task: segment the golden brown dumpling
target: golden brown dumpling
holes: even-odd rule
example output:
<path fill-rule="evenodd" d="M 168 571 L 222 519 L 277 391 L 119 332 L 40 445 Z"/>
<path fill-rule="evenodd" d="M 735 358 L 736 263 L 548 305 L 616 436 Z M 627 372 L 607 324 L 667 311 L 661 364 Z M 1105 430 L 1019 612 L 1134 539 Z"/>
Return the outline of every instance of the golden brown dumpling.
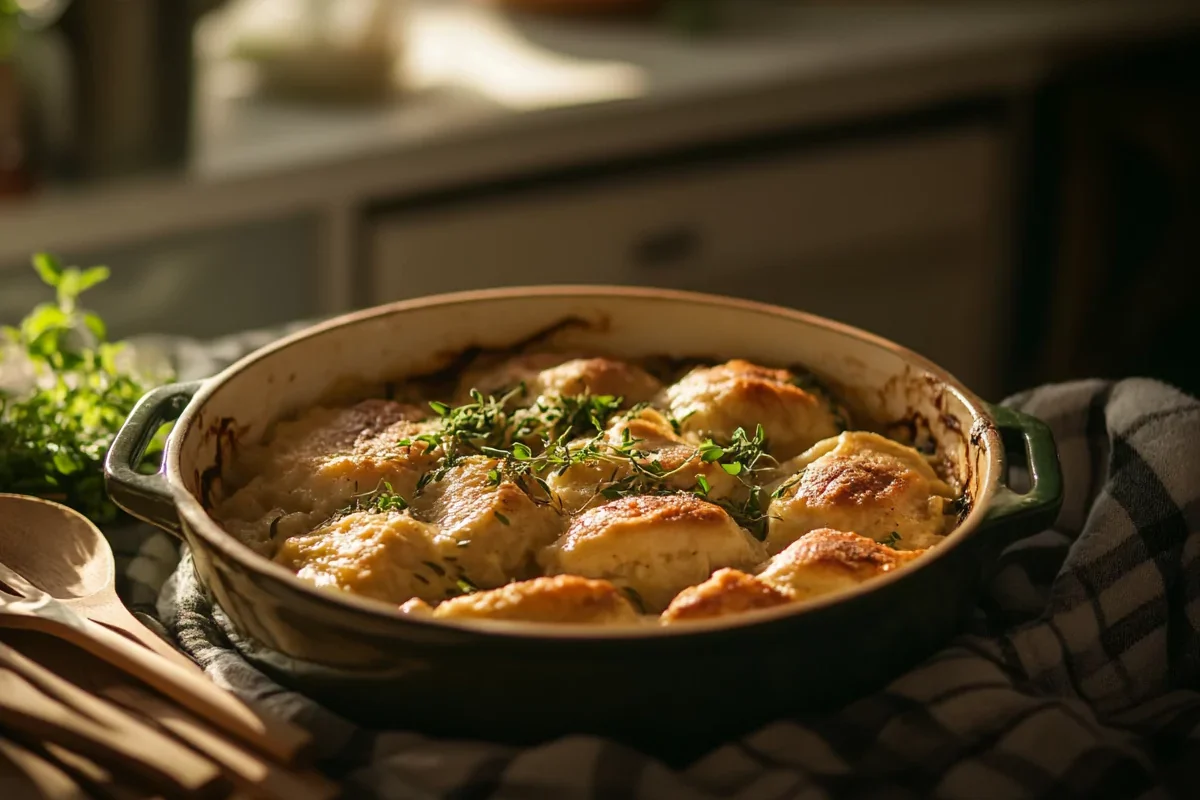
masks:
<path fill-rule="evenodd" d="M 268 443 L 248 450 L 239 466 L 239 471 L 255 476 L 243 487 L 219 505 L 214 514 L 229 528 L 265 542 L 273 522 L 277 531 L 298 532 L 319 524 L 342 508 L 352 505 L 356 495 L 366 495 L 390 483 L 393 492 L 410 500 L 420 475 L 434 464 L 437 453 L 428 451 L 424 443 L 403 446 L 397 443 L 431 429 L 429 423 L 415 422 L 427 413 L 422 409 L 385 400 L 368 400 L 346 408 L 313 410 L 294 421 L 278 423 Z"/>
<path fill-rule="evenodd" d="M 773 500 L 769 508 L 768 549 L 776 553 L 810 531 L 822 528 L 853 530 L 876 540 L 890 539 L 898 549 L 924 548 L 936 543 L 947 527 L 947 503 L 956 495 L 953 489 L 939 478 L 924 456 L 914 449 L 873 433 L 854 431 L 821 442 L 785 466 L 785 472 L 795 473 L 782 484 L 781 496 Z"/>
<path fill-rule="evenodd" d="M 573 396 L 578 395 L 609 395 L 623 398 L 626 406 L 649 400 L 662 388 L 660 382 L 640 367 L 624 361 L 600 357 L 572 358 L 562 354 L 535 353 L 517 356 L 495 365 L 466 373 L 460 381 L 456 395 L 460 402 L 465 401 L 473 388 L 487 395 L 497 395 L 525 383 L 524 398 L 517 401 L 517 405 L 531 405 L 537 398 L 549 395 Z"/>
<path fill-rule="evenodd" d="M 779 606 L 792 602 L 792 597 L 752 575 L 733 569 L 721 569 L 705 582 L 685 589 L 676 596 L 661 616 L 661 622 L 668 624 L 708 619 L 743 613 L 748 611 Z"/>
<path fill-rule="evenodd" d="M 742 488 L 738 480 L 715 463 L 703 462 L 695 445 L 689 444 L 676 434 L 667 419 L 659 412 L 648 407 L 634 413 L 618 417 L 608 426 L 604 440 L 611 449 L 621 446 L 628 438 L 643 456 L 638 456 L 638 462 L 647 467 L 653 460 L 666 473 L 671 473 L 662 481 L 667 488 L 684 491 L 693 490 L 697 484 L 697 476 L 703 475 L 710 488 L 707 496 L 716 501 L 736 496 Z M 548 483 L 559 498 L 565 511 L 575 513 L 607 502 L 600 490 L 635 473 L 627 457 L 615 456 L 573 465 L 562 471 L 556 471 L 548 477 Z M 584 441 L 575 443 L 575 447 L 586 445 Z"/>
<path fill-rule="evenodd" d="M 546 353 L 521 354 L 501 361 L 486 360 L 474 365 L 463 373 L 459 380 L 455 395 L 456 402 L 469 402 L 471 390 L 476 390 L 484 394 L 499 396 L 525 383 L 526 393 L 516 405 L 529 405 L 540 393 L 535 387 L 539 373 L 564 362 L 569 357 L 562 354 Z"/>
<path fill-rule="evenodd" d="M 495 484 L 489 474 L 500 467 L 495 459 L 472 456 L 452 467 L 443 478 L 428 485 L 412 502 L 413 515 L 436 526 L 439 536 L 449 540 L 454 551 L 450 557 L 461 566 L 469 582 L 482 588 L 494 588 L 511 580 L 531 577 L 536 551 L 554 540 L 563 530 L 565 522 L 548 498 L 532 497 L 507 478 Z"/>
<path fill-rule="evenodd" d="M 431 611 L 434 619 L 486 619 L 564 624 L 611 625 L 639 623 L 641 618 L 627 599 L 612 583 L 569 575 L 561 575 L 511 583 L 493 590 L 473 593 L 443 602 Z"/>
<path fill-rule="evenodd" d="M 633 589 L 647 612 L 661 612 L 682 589 L 705 580 L 721 567 L 750 568 L 763 560 L 765 554 L 762 545 L 737 525 L 723 509 L 689 494 L 625 497 L 579 514 L 560 538 L 540 554 L 539 560 L 548 575 L 571 574 L 611 581 L 620 587 Z"/>
<path fill-rule="evenodd" d="M 604 395 L 623 398 L 626 406 L 648 401 L 658 393 L 662 387 L 659 381 L 641 368 L 624 361 L 605 358 L 588 358 L 571 360 L 540 372 L 534 385 L 539 395 L 552 394 L 567 396 L 586 394 L 595 396 Z"/>
<path fill-rule="evenodd" d="M 841 429 L 834 411 L 828 399 L 799 387 L 794 382 L 795 375 L 786 370 L 770 369 L 741 360 L 733 360 L 721 365 L 694 369 L 678 382 L 665 390 L 665 401 L 671 414 L 679 422 L 682 432 L 694 439 L 711 438 L 720 443 L 728 442 L 737 428 L 742 428 L 752 436 L 760 423 L 763 427 L 772 453 L 777 459 L 787 459 L 825 438 L 836 435 Z"/>
<path fill-rule="evenodd" d="M 852 588 L 909 563 L 926 551 L 922 550 L 898 551 L 855 533 L 820 528 L 808 533 L 773 557 L 757 578 L 798 601 Z"/>
<path fill-rule="evenodd" d="M 438 545 L 436 529 L 404 512 L 381 512 L 359 511 L 334 520 L 310 533 L 288 538 L 280 543 L 275 561 L 296 572 L 299 577 L 321 588 L 342 590 L 393 603 L 401 603 L 415 597 L 436 601 L 456 592 L 454 566 L 443 559 L 444 549 Z"/>

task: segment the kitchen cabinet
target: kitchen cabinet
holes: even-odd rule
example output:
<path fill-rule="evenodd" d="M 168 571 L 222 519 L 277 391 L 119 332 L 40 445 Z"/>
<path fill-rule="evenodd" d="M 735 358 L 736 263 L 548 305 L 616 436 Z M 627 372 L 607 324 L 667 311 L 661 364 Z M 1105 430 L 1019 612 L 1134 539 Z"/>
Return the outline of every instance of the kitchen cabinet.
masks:
<path fill-rule="evenodd" d="M 885 335 L 928 355 L 986 394 L 995 386 L 1007 307 L 1002 252 L 1005 148 L 1002 132 L 986 121 L 762 152 L 751 149 L 719 159 L 674 164 L 471 195 L 424 206 L 418 202 L 372 214 L 366 224 L 368 302 L 381 302 L 453 290 L 546 283 L 614 283 L 700 290 L 767 301 L 829 316 Z"/>
<path fill-rule="evenodd" d="M 103 316 L 114 339 L 136 334 L 159 333 L 209 337 L 240 330 L 281 324 L 316 313 L 319 260 L 319 227 L 310 217 L 300 216 L 201 230 L 121 246 L 55 253 L 66 264 L 111 266 L 111 279 L 87 291 L 83 304 Z M 44 285 L 27 262 L 0 265 L 0 323 L 15 323 L 37 303 L 51 299 L 53 291 Z"/>

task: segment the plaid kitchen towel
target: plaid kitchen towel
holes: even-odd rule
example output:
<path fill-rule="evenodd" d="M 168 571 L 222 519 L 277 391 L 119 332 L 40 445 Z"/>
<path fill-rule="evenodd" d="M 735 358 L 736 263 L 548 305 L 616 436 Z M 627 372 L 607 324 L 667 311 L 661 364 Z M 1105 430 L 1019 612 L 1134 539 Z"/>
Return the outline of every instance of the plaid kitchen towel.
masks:
<path fill-rule="evenodd" d="M 343 780 L 351 796 L 398 798 L 636 797 L 769 799 L 790 797 L 1105 798 L 1200 796 L 1200 421 L 1200 401 L 1147 379 L 1116 382 L 1091 381 L 1044 387 L 1010 398 L 1008 404 L 1044 419 L 1056 433 L 1065 479 L 1065 503 L 1055 526 L 1008 548 L 969 629 L 916 669 L 835 714 L 785 719 L 716 750 L 685 769 L 675 770 L 625 747 L 590 736 L 572 736 L 531 748 L 429 738 L 408 731 L 366 731 L 269 680 L 241 657 L 242 642 L 196 584 L 186 554 L 176 569 L 176 547 L 164 536 L 139 530 L 117 532 L 126 596 L 139 610 L 158 613 L 163 623 L 215 681 L 249 701 L 313 730 L 330 771 Z"/>

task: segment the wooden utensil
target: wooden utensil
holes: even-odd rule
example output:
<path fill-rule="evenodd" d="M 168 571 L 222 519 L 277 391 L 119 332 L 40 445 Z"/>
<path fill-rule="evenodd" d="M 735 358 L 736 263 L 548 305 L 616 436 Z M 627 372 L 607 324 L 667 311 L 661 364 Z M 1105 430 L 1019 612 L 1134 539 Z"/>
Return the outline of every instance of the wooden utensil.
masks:
<path fill-rule="evenodd" d="M 90 796 L 102 800 L 152 800 L 159 797 L 159 793 L 147 788 L 130 786 L 128 782 L 123 782 L 111 771 L 80 755 L 60 745 L 42 742 L 39 747 L 26 743 L 27 747 L 69 774 L 74 781 Z"/>
<path fill-rule="evenodd" d="M 340 795 L 338 787 L 314 771 L 297 772 L 288 770 L 241 747 L 221 736 L 208 726 L 159 697 L 129 685 L 117 685 L 103 690 L 103 696 L 130 710 L 144 715 L 221 766 L 236 784 L 253 796 L 273 800 L 330 800 Z"/>
<path fill-rule="evenodd" d="M 49 741 L 138 777 L 151 786 L 165 792 L 185 792 L 205 797 L 225 797 L 230 786 L 216 765 L 108 703 L 87 693 L 20 654 L 6 644 L 0 644 L 0 722 L 15 735 L 32 737 L 36 741 Z"/>
<path fill-rule="evenodd" d="M 310 736 L 297 726 L 269 717 L 260 717 L 231 695 L 221 690 L 201 675 L 160 657 L 107 628 L 84 618 L 33 585 L 4 564 L 0 562 L 0 582 L 17 594 L 0 589 L 0 625 L 44 632 L 69 641 L 138 678 L 226 732 L 267 754 L 286 763 L 291 763 L 303 757 L 311 744 Z"/>
<path fill-rule="evenodd" d="M 106 538 L 86 517 L 65 506 L 38 498 L 0 493 L 0 561 L 11 567 L 33 584 L 83 616 L 117 630 L 184 668 L 201 671 L 195 663 L 142 624 L 129 611 L 116 594 L 114 557 Z"/>
<path fill-rule="evenodd" d="M 55 674 L 68 680 L 82 690 L 110 701 L 137 718 L 142 719 L 217 763 L 236 786 L 250 796 L 267 800 L 328 800 L 340 794 L 338 786 L 315 771 L 289 769 L 246 748 L 116 668 L 66 641 L 38 631 L 0 630 L 0 640 Z M 95 782 L 94 776 L 83 777 L 73 775 L 80 784 Z"/>
<path fill-rule="evenodd" d="M 0 796 L 8 800 L 87 800 L 88 794 L 63 770 L 40 755 L 13 741 L 0 739 Z"/>

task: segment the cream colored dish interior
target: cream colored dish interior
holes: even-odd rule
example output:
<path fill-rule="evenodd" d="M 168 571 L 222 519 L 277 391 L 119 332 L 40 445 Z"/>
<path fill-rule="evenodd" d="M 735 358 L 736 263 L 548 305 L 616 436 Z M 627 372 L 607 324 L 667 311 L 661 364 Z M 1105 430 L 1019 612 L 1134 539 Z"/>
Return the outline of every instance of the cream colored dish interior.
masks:
<path fill-rule="evenodd" d="M 871 400 L 825 384 L 807 371 L 736 359 L 701 363 L 544 350 L 506 356 L 482 355 L 442 382 L 412 381 L 365 400 L 326 399 L 241 442 L 211 514 L 234 537 L 320 588 L 366 596 L 433 619 L 478 619 L 599 625 L 678 624 L 796 602 L 847 589 L 913 562 L 954 528 L 970 478 L 963 441 L 952 436 L 954 423 L 934 431 L 921 413 L 872 416 Z"/>

